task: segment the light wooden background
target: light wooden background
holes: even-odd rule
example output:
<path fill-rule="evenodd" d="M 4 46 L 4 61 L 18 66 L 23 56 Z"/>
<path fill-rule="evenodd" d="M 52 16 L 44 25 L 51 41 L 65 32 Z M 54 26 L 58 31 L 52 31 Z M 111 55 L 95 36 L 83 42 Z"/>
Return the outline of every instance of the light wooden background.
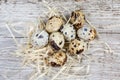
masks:
<path fill-rule="evenodd" d="M 100 34 L 101 38 L 100 39 L 108 43 L 114 51 L 114 54 L 106 53 L 103 51 L 99 51 L 91 53 L 92 55 L 96 60 L 91 63 L 90 72 L 91 76 L 89 76 L 83 79 L 84 80 L 120 80 L 120 0 L 81 0 L 78 2 L 73 1 L 75 0 L 47 0 L 47 1 L 52 3 L 53 6 L 55 6 L 61 10 L 63 9 L 59 6 L 62 6 L 71 11 L 79 8 L 85 13 L 87 17 L 91 22 L 91 23 L 95 25 L 97 29 Z M 18 58 L 10 54 L 16 49 L 16 48 L 15 44 L 10 35 L 8 31 L 5 26 L 7 21 L 14 22 L 27 22 L 32 21 L 34 22 L 38 16 L 45 17 L 45 11 L 47 11 L 47 9 L 42 5 L 41 0 L 0 0 L 0 80 L 28 80 L 28 75 L 32 70 L 31 68 L 27 67 L 21 68 L 21 64 L 22 58 Z M 98 49 L 102 50 L 104 47 L 100 44 L 94 44 L 94 42 L 93 41 L 90 48 L 91 50 Z M 21 38 L 18 34 L 18 37 L 16 34 L 17 39 Z M 79 78 L 75 80 L 80 80 L 82 79 L 80 78 Z M 64 11 L 65 14 L 67 14 L 67 11 Z M 20 72 L 18 74 L 18 71 L 22 71 Z M 76 79 L 74 77 L 73 80 L 74 80 Z"/>

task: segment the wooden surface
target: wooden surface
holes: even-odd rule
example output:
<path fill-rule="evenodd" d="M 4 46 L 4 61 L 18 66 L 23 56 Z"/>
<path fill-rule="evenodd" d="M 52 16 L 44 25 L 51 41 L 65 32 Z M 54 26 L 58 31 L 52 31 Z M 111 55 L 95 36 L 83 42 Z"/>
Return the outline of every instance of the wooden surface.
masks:
<path fill-rule="evenodd" d="M 77 9 L 81 9 L 85 14 L 89 21 L 90 19 L 91 23 L 95 25 L 97 29 L 100 34 L 100 40 L 102 40 L 106 42 L 110 45 L 114 52 L 115 53 L 109 54 L 111 53 L 106 53 L 103 51 L 98 51 L 91 53 L 92 55 L 92 57 L 94 57 L 96 61 L 94 61 L 91 63 L 90 72 L 91 75 L 83 79 L 84 80 L 120 80 L 120 0 L 81 0 L 78 2 L 73 1 L 75 0 L 47 0 L 47 1 L 52 3 L 50 4 L 56 7 L 60 10 L 64 12 L 64 14 L 68 14 L 70 12 L 64 11 L 62 7 L 66 7 L 65 8 L 70 10 L 71 11 Z M 29 73 L 33 70 L 32 69 L 28 67 L 23 67 L 22 69 L 21 64 L 22 58 L 18 58 L 10 54 L 16 49 L 16 48 L 15 44 L 10 35 L 8 31 L 5 26 L 6 26 L 6 22 L 31 22 L 29 21 L 35 22 L 37 17 L 41 16 L 41 17 L 45 18 L 45 12 L 48 10 L 42 5 L 41 0 L 0 0 L 0 80 L 28 80 Z M 95 44 L 95 42 L 92 42 L 90 48 L 91 51 L 96 49 L 103 50 L 103 48 L 104 48 L 102 44 Z M 14 34 L 16 35 L 17 39 L 21 38 L 18 34 L 17 36 L 15 32 Z M 78 78 L 76 80 L 80 80 L 83 78 Z M 75 80 L 74 78 L 72 79 Z"/>

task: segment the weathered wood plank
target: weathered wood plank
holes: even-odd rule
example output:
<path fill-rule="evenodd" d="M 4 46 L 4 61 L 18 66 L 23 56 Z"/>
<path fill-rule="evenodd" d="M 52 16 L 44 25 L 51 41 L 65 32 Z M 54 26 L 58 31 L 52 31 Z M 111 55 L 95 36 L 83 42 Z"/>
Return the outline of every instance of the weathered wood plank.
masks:
<path fill-rule="evenodd" d="M 113 40 L 118 42 L 116 43 L 111 43 L 111 41 L 107 41 L 106 39 L 106 42 L 108 42 L 112 48 L 112 49 L 116 52 L 112 54 L 106 53 L 105 53 L 102 51 L 98 51 L 91 53 L 93 58 L 95 58 L 95 62 L 94 60 L 91 64 L 91 66 L 90 73 L 92 75 L 86 78 L 91 80 L 93 79 L 98 80 L 105 79 L 103 80 L 115 79 L 119 78 L 120 71 L 119 73 L 120 68 L 119 66 L 120 62 L 119 57 L 120 59 L 119 51 L 120 53 L 120 47 L 117 45 L 120 45 L 120 43 L 117 39 Z M 15 48 L 16 47 L 11 45 L 11 44 L 15 44 L 14 43 L 11 38 L 4 38 L 2 39 L 7 39 L 0 42 L 5 43 L 3 47 L 0 48 L 0 70 L 2 75 L 3 73 L 7 72 L 7 75 L 10 79 L 15 80 L 15 79 L 19 80 L 23 80 L 28 79 L 26 78 L 27 74 L 28 73 L 32 70 L 28 68 L 21 68 L 21 58 L 15 58 L 15 56 L 10 54 L 10 52 L 13 52 Z M 95 44 L 95 46 L 92 42 L 90 49 L 90 51 L 92 50 L 99 49 L 103 49 L 103 47 L 100 43 L 99 45 Z M 17 71 L 22 70 L 22 69 L 24 70 L 13 77 L 12 78 L 12 74 L 15 74 Z M 12 46 L 12 48 L 7 48 L 7 50 L 5 53 L 4 50 L 1 48 L 9 47 Z M 114 39 L 114 37 L 109 36 L 108 39 Z M 102 36 L 104 37 L 103 34 Z M 113 36 L 115 36 L 114 34 Z M 9 45 L 8 43 L 9 41 Z M 25 75 L 22 75 L 23 74 Z M 115 76 L 112 76 L 113 75 Z"/>
<path fill-rule="evenodd" d="M 55 6 L 56 7 L 66 15 L 67 14 L 76 9 L 80 9 L 85 13 L 87 18 L 91 21 L 91 23 L 95 25 L 101 37 L 100 40 L 102 40 L 108 43 L 114 51 L 114 53 L 113 54 L 105 53 L 104 51 L 100 51 L 104 49 L 104 48 L 102 44 L 96 44 L 96 42 L 92 42 L 90 46 L 89 52 L 94 59 L 96 60 L 91 63 L 90 73 L 91 75 L 85 78 L 71 78 L 71 79 L 72 80 L 81 80 L 79 79 L 88 80 L 119 80 L 120 78 L 120 53 L 119 55 L 120 51 L 120 0 L 93 0 L 95 1 L 87 0 L 81 0 L 78 2 L 73 1 L 75 0 L 45 0 L 51 3 L 51 6 Z M 27 67 L 21 68 L 21 64 L 22 58 L 18 58 L 10 54 L 16 49 L 16 48 L 15 44 L 10 35 L 8 31 L 5 26 L 6 22 L 8 22 L 8 21 L 16 23 L 17 22 L 36 22 L 36 17 L 37 19 L 39 15 L 40 16 L 44 19 L 46 19 L 45 12 L 48 10 L 42 5 L 41 0 L 1 0 L 0 3 L 1 3 L 0 8 L 0 80 L 5 80 L 5 78 L 3 75 L 3 74 L 11 80 L 28 80 L 28 74 L 33 70 L 29 67 Z M 16 37 L 18 37 L 17 40 L 21 40 L 20 35 L 17 34 Z M 64 8 L 61 7 L 64 7 L 69 10 L 69 12 L 62 9 Z M 21 25 L 21 28 L 17 28 L 20 29 L 24 29 L 22 28 L 26 26 Z M 93 52 L 91 52 L 97 49 L 99 49 L 99 51 Z M 23 70 L 17 74 L 16 74 L 19 70 Z M 70 80 L 70 79 L 66 79 L 66 80 Z"/>
<path fill-rule="evenodd" d="M 45 17 L 45 11 L 46 11 L 48 10 L 41 5 L 43 3 L 36 4 L 38 5 L 29 3 L 24 3 L 24 5 L 21 3 L 17 3 L 16 5 L 14 4 L 4 4 L 4 3 L 0 5 L 2 7 L 0 13 L 1 16 L 0 21 L 0 26 L 1 24 L 0 28 L 1 32 L 0 30 L 0 35 L 6 37 L 4 36 L 10 37 L 10 35 L 8 35 L 8 32 L 5 26 L 6 22 L 14 22 L 12 23 L 21 22 L 35 22 L 38 16 L 43 16 L 44 19 Z M 120 31 L 119 33 L 120 27 L 119 29 L 120 23 L 119 24 L 120 20 L 120 17 L 119 19 L 120 13 L 120 9 L 118 8 L 114 11 L 110 9 L 105 10 L 101 10 L 98 6 L 98 9 L 89 7 L 84 8 L 86 9 L 82 9 L 84 13 L 85 13 L 87 17 L 91 22 L 92 23 L 94 24 L 100 33 L 106 33 L 115 34 L 113 33 L 117 34 L 118 33 L 119 35 Z M 78 3 L 66 2 L 61 2 L 62 5 L 68 9 L 70 9 L 70 11 L 75 10 L 75 7 L 73 7 L 69 8 L 70 4 L 75 5 Z M 82 6 L 89 4 L 90 6 L 90 3 L 87 3 L 83 2 L 86 4 L 82 5 Z M 60 5 L 58 6 L 57 4 L 59 3 L 56 3 L 57 6 L 55 7 L 60 7 Z M 63 13 L 67 14 L 66 13 L 65 10 Z M 77 8 L 80 6 L 76 6 Z M 59 8 L 60 10 L 63 8 Z M 24 27 L 26 26 L 25 24 Z M 94 7 L 93 5 L 92 7 Z M 20 26 L 19 24 L 18 26 Z"/>

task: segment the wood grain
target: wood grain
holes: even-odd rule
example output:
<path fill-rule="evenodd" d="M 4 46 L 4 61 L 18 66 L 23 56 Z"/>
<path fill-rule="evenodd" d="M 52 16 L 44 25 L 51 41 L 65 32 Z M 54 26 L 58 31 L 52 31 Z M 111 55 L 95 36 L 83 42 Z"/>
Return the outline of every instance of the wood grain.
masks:
<path fill-rule="evenodd" d="M 71 79 L 72 80 L 114 80 L 120 80 L 120 33 L 120 0 L 81 0 L 78 2 L 77 2 L 73 0 L 45 0 L 51 3 L 51 6 L 55 6 L 56 7 L 66 15 L 71 13 L 70 12 L 76 9 L 81 9 L 85 14 L 89 21 L 91 21 L 92 24 L 94 24 L 100 34 L 100 40 L 102 40 L 108 43 L 114 51 L 114 53 L 112 54 L 106 53 L 103 51 L 98 51 L 90 53 L 95 59 L 97 61 L 93 61 L 91 64 L 90 73 L 91 75 L 85 78 L 71 78 Z M 33 70 L 29 67 L 21 67 L 21 64 L 22 58 L 18 58 L 10 54 L 16 49 L 16 46 L 9 33 L 5 26 L 6 26 L 6 22 L 14 22 L 12 23 L 21 22 L 36 22 L 37 19 L 40 15 L 43 19 L 47 19 L 45 13 L 48 10 L 42 4 L 41 0 L 0 0 L 0 80 L 7 80 L 6 78 L 7 76 L 8 80 L 28 80 L 28 77 L 29 73 Z M 101 44 L 96 44 L 96 42 L 92 42 L 90 46 L 90 51 L 97 49 L 101 50 L 104 49 L 103 45 Z M 25 25 L 20 25 L 18 26 L 17 26 L 19 30 L 27 26 Z M 14 33 L 17 39 L 22 38 L 21 35 Z M 63 7 L 70 11 L 63 10 L 62 6 Z M 66 80 L 70 80 L 70 79 L 65 79 Z M 21 72 L 17 72 L 21 70 Z M 6 49 L 7 51 L 3 50 Z M 12 75 L 15 74 L 14 76 Z"/>

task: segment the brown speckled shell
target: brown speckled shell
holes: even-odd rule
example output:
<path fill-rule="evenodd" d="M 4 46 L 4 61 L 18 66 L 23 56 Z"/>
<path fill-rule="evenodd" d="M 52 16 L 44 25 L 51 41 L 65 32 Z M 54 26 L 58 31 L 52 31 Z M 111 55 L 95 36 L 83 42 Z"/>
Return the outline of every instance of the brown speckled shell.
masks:
<path fill-rule="evenodd" d="M 67 56 L 66 53 L 65 53 L 61 51 L 54 53 L 53 55 L 49 56 L 46 58 L 45 59 L 45 63 L 49 66 L 56 67 L 64 65 L 67 60 Z"/>
<path fill-rule="evenodd" d="M 95 28 L 94 27 L 91 31 L 91 35 L 92 34 L 89 40 L 90 41 L 94 40 L 97 36 L 97 33 Z"/>
<path fill-rule="evenodd" d="M 87 49 L 87 44 L 88 43 L 84 42 L 85 41 L 81 39 L 81 40 L 74 39 L 69 45 L 69 51 L 70 55 L 73 55 L 80 54 Z"/>
<path fill-rule="evenodd" d="M 71 15 L 70 23 L 74 25 L 73 26 L 77 29 L 81 28 L 81 26 L 82 28 L 85 22 L 84 16 L 85 17 L 83 13 L 79 10 L 76 10 L 72 12 Z"/>
<path fill-rule="evenodd" d="M 49 19 L 46 24 L 46 28 L 45 26 L 46 29 L 49 33 L 54 32 L 59 30 L 60 28 L 64 23 L 64 21 L 62 17 L 54 16 L 53 16 L 50 18 Z"/>

